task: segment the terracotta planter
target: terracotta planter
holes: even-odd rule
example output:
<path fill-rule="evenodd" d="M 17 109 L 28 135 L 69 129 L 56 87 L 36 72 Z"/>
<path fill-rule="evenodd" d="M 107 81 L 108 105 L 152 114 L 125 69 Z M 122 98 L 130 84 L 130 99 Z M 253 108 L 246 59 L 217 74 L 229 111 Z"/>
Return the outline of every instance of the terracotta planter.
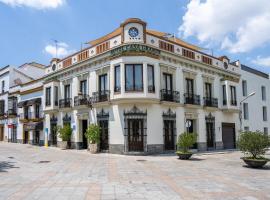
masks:
<path fill-rule="evenodd" d="M 246 158 L 242 158 L 243 161 L 249 166 L 253 168 L 261 168 L 269 161 L 266 159 L 256 159 Z"/>
<path fill-rule="evenodd" d="M 191 157 L 193 153 L 186 153 L 176 152 L 177 156 L 178 154 L 179 159 L 183 160 L 187 160 L 191 158 L 189 157 Z"/>
<path fill-rule="evenodd" d="M 89 152 L 94 154 L 98 152 L 99 148 L 98 149 L 98 144 L 91 144 L 91 142 L 88 146 L 88 148 Z"/>

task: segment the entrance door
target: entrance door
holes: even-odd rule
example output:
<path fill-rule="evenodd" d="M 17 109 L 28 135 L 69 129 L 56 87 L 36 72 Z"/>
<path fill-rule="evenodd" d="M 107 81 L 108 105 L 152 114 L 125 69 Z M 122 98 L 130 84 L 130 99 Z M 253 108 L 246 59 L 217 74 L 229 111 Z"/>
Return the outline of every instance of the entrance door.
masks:
<path fill-rule="evenodd" d="M 164 120 L 164 138 L 165 146 L 165 150 L 173 150 L 175 149 L 174 134 L 174 120 Z"/>
<path fill-rule="evenodd" d="M 223 145 L 224 149 L 234 149 L 235 147 L 235 124 L 233 123 L 222 123 L 222 135 Z"/>
<path fill-rule="evenodd" d="M 29 139 L 28 135 L 29 135 L 28 131 L 24 131 L 24 139 L 23 143 L 26 144 L 28 143 L 28 137 Z"/>
<path fill-rule="evenodd" d="M 0 126 L 0 141 L 3 141 L 4 139 L 4 127 L 2 126 Z"/>
<path fill-rule="evenodd" d="M 143 119 L 128 119 L 128 139 L 129 151 L 144 151 L 144 132 L 143 134 L 144 129 L 143 127 L 144 123 Z"/>
<path fill-rule="evenodd" d="M 82 120 L 82 140 L 83 144 L 82 142 L 82 148 L 87 149 L 88 148 L 88 144 L 87 139 L 85 135 L 85 133 L 88 127 L 88 121 L 86 120 Z"/>
<path fill-rule="evenodd" d="M 100 143 L 100 150 L 103 151 L 108 151 L 109 149 L 108 134 L 108 120 L 100 120 L 99 123 L 100 129 L 101 127 Z"/>
<path fill-rule="evenodd" d="M 51 145 L 56 146 L 57 144 L 57 124 L 53 123 L 51 123 L 51 127 L 50 125 L 51 129 L 51 132 L 50 130 L 51 134 L 50 136 L 51 144 Z"/>
<path fill-rule="evenodd" d="M 39 145 L 40 135 L 39 131 L 35 131 L 34 134 L 34 143 L 35 145 Z"/>
<path fill-rule="evenodd" d="M 214 124 L 211 122 L 206 122 L 207 142 L 207 148 L 209 149 L 213 149 L 214 147 Z"/>
<path fill-rule="evenodd" d="M 11 141 L 12 143 L 16 143 L 17 141 L 17 127 L 15 126 L 14 125 L 12 129 L 11 127 Z"/>

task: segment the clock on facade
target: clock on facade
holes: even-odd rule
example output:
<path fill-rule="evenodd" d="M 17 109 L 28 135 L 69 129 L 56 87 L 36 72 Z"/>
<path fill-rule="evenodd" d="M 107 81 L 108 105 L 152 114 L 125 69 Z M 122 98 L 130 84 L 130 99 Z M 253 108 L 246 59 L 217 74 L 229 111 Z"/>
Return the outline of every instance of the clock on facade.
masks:
<path fill-rule="evenodd" d="M 137 37 L 139 33 L 138 29 L 135 27 L 131 27 L 128 32 L 131 37 Z"/>
<path fill-rule="evenodd" d="M 52 70 L 55 71 L 56 67 L 56 64 L 53 64 L 52 66 Z"/>

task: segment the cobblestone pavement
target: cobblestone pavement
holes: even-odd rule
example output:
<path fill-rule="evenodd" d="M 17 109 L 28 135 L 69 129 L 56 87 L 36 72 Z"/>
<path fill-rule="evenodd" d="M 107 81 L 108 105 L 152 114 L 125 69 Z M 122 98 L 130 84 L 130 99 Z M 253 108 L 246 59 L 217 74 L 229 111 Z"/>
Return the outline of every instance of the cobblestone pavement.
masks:
<path fill-rule="evenodd" d="M 55 148 L 36 147 L 28 145 L 16 144 L 0 143 L 0 199 L 73 199 L 77 200 L 82 199 L 121 199 L 125 200 L 138 199 L 150 199 L 156 200 L 163 199 L 173 200 L 182 199 L 224 199 L 228 200 L 235 199 L 243 199 L 247 200 L 262 199 L 270 199 L 270 168 L 269 163 L 266 168 L 260 170 L 243 167 L 243 162 L 239 159 L 241 152 L 217 152 L 194 155 L 192 160 L 186 161 L 178 160 L 176 156 L 170 155 L 146 156 L 131 156 L 104 154 L 100 154 L 92 155 L 86 151 L 70 150 L 62 150 Z"/>

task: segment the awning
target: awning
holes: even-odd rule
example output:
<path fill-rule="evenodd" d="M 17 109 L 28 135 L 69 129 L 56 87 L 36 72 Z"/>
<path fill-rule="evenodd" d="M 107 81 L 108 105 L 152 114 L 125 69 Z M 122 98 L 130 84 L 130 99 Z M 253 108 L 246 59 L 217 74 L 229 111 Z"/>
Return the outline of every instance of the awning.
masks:
<path fill-rule="evenodd" d="M 28 131 L 33 130 L 43 130 L 43 122 L 35 122 L 31 123 L 28 123 L 24 124 L 24 130 Z"/>
<path fill-rule="evenodd" d="M 18 103 L 18 107 L 21 108 L 25 106 L 30 106 L 36 104 L 41 104 L 41 98 L 34 98 L 36 99 L 25 100 L 27 101 L 22 101 Z"/>

